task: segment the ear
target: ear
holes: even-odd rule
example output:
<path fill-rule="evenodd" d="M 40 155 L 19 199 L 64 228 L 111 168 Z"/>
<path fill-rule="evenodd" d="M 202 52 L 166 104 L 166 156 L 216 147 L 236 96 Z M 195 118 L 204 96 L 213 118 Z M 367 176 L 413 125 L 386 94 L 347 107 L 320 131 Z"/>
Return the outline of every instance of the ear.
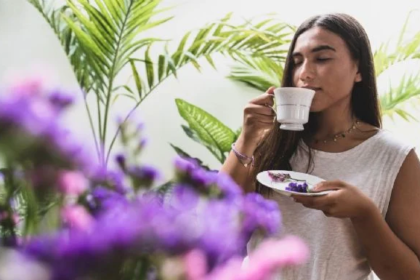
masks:
<path fill-rule="evenodd" d="M 361 81 L 362 81 L 362 76 L 359 69 L 359 62 L 357 61 L 356 63 L 357 71 L 354 82 L 357 83 Z"/>
<path fill-rule="evenodd" d="M 358 83 L 356 82 L 361 82 L 362 81 L 362 77 L 360 72 L 357 72 L 355 78 L 355 82 Z"/>

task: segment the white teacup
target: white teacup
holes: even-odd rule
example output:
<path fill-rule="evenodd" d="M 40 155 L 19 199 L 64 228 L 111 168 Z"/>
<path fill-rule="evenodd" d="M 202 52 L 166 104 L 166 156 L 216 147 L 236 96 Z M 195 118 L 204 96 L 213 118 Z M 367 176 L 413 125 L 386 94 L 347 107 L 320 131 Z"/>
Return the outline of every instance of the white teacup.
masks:
<path fill-rule="evenodd" d="M 282 87 L 274 89 L 275 103 L 276 101 L 277 121 L 281 124 L 279 129 L 285 130 L 300 131 L 304 129 L 303 125 L 307 123 L 309 119 L 310 108 L 315 92 L 314 90 L 305 88 L 289 87 Z"/>

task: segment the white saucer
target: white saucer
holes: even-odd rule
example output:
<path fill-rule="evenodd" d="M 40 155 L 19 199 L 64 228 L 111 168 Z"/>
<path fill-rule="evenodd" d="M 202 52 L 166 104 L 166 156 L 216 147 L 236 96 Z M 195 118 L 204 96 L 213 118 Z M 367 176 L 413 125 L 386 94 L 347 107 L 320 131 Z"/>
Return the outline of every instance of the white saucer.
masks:
<path fill-rule="evenodd" d="M 306 196 L 320 196 L 325 195 L 333 191 L 312 192 L 310 191 L 316 184 L 325 180 L 315 176 L 304 173 L 282 170 L 271 170 L 267 171 L 260 172 L 257 176 L 257 180 L 262 184 L 285 196 L 297 195 Z M 309 192 L 305 193 L 285 190 L 291 181 L 281 182 L 277 182 L 273 181 L 271 177 L 269 176 L 268 172 L 276 173 L 289 174 L 292 178 L 300 180 L 305 180 L 308 185 Z M 303 182 L 297 182 L 300 183 L 305 183 Z"/>

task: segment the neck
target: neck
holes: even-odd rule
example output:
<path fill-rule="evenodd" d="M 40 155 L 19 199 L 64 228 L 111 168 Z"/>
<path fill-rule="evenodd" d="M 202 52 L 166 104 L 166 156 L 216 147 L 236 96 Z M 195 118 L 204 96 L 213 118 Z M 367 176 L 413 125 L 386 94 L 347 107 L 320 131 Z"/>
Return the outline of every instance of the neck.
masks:
<path fill-rule="evenodd" d="M 317 126 L 317 130 L 315 133 L 315 138 L 322 138 L 331 137 L 335 135 L 346 131 L 350 129 L 354 123 L 355 119 L 352 113 L 349 102 L 338 104 L 322 112 L 318 113 L 316 117 L 318 125 Z"/>

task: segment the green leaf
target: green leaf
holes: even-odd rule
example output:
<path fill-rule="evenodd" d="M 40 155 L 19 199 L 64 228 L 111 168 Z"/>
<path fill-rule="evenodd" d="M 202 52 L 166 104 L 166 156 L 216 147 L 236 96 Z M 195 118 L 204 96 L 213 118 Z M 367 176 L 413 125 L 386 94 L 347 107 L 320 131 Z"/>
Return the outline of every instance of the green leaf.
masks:
<path fill-rule="evenodd" d="M 125 97 L 130 99 L 136 102 L 137 100 L 134 96 L 129 94 L 124 93 L 120 93 L 115 95 L 114 96 L 111 102 L 113 104 L 115 104 L 117 100 L 121 97 Z"/>
<path fill-rule="evenodd" d="M 219 162 L 223 164 L 226 158 L 223 151 L 221 151 L 218 147 L 210 145 L 206 143 L 201 140 L 196 132 L 187 126 L 183 125 L 181 125 L 182 128 L 188 137 L 197 143 L 207 148 Z"/>
<path fill-rule="evenodd" d="M 150 58 L 149 51 L 150 51 L 150 47 L 146 50 L 145 55 L 145 65 L 146 69 L 147 79 L 149 86 L 150 89 L 153 88 L 154 82 L 154 70 L 153 63 Z"/>
<path fill-rule="evenodd" d="M 96 26 L 94 21 L 90 18 L 88 18 L 82 14 L 78 7 L 75 6 L 72 0 L 68 0 L 69 7 L 71 8 L 73 12 L 85 29 L 92 39 L 97 45 L 99 47 L 103 49 L 105 53 L 114 51 L 112 44 L 113 40 L 112 36 L 104 36 L 101 34 L 107 34 L 106 32 L 102 33 L 103 29 L 100 29 L 103 25 Z M 89 10 L 90 12 L 93 10 Z"/>
<path fill-rule="evenodd" d="M 134 96 L 135 95 L 131 88 L 126 85 L 120 85 L 122 86 L 118 86 L 113 89 L 113 92 L 117 91 L 121 89 L 125 89 L 128 92 Z"/>
<path fill-rule="evenodd" d="M 213 68 L 213 69 L 217 70 L 213 60 L 211 56 L 209 55 L 205 55 L 205 57 L 209 63 Z"/>
<path fill-rule="evenodd" d="M 163 184 L 153 188 L 154 191 L 158 193 L 162 196 L 165 197 L 171 193 L 173 186 L 174 188 L 175 183 L 171 181 L 169 181 Z"/>
<path fill-rule="evenodd" d="M 196 132 L 199 138 L 205 143 L 213 147 L 217 147 L 221 152 L 227 152 L 231 150 L 231 145 L 235 136 L 234 132 L 213 116 L 202 109 L 187 102 L 181 99 L 176 99 L 176 103 L 178 110 L 180 114 L 183 118 L 189 125 L 192 130 Z"/>
<path fill-rule="evenodd" d="M 172 57 L 175 65 L 179 65 L 179 64 L 181 61 L 185 46 L 188 39 L 191 33 L 192 32 L 187 32 L 182 39 L 178 47 L 176 52 L 174 53 Z"/>
<path fill-rule="evenodd" d="M 139 74 L 136 68 L 135 64 L 133 60 L 130 60 L 131 69 L 132 71 L 136 86 L 138 95 L 141 100 L 142 98 L 142 91 L 143 91 L 141 79 Z"/>
<path fill-rule="evenodd" d="M 190 61 L 196 69 L 200 72 L 201 70 L 201 68 L 198 62 L 197 61 L 197 57 L 193 54 L 187 51 L 186 53 L 185 51 L 185 56 L 190 59 Z"/>
<path fill-rule="evenodd" d="M 167 49 L 165 49 L 165 61 L 167 65 L 168 66 L 164 68 L 168 69 L 166 70 L 168 76 L 171 71 L 177 79 L 177 68 L 170 54 L 169 54 Z"/>
<path fill-rule="evenodd" d="M 158 80 L 161 81 L 165 73 L 165 66 L 166 68 L 165 61 L 165 56 L 163 55 L 159 55 L 158 64 Z"/>
<path fill-rule="evenodd" d="M 242 62 L 238 62 L 232 69 L 231 73 L 228 77 L 231 79 L 245 83 L 252 87 L 257 89 L 260 91 L 266 91 L 269 87 L 274 86 L 280 86 L 282 78 L 283 73 L 283 69 L 281 65 L 267 58 L 255 58 L 249 57 L 243 59 Z"/>
<path fill-rule="evenodd" d="M 64 17 L 70 27 L 74 32 L 79 40 L 81 45 L 82 45 L 84 50 L 88 52 L 89 55 L 94 55 L 96 60 L 96 64 L 103 64 L 106 68 L 110 68 L 110 64 L 109 63 L 104 56 L 101 49 L 98 46 L 90 36 L 89 36 L 68 17 Z"/>
<path fill-rule="evenodd" d="M 185 159 L 191 159 L 193 160 L 203 168 L 208 171 L 211 169 L 208 166 L 204 165 L 202 161 L 200 159 L 196 158 L 195 158 L 191 156 L 186 152 L 177 146 L 174 145 L 170 143 L 170 145 L 175 151 L 179 156 Z"/>
<path fill-rule="evenodd" d="M 393 47 L 390 46 L 390 42 L 387 42 L 381 45 L 374 53 L 374 57 L 375 71 L 377 77 L 384 72 L 392 66 L 398 63 L 416 58 L 420 53 L 420 30 L 412 36 L 407 39 L 407 31 L 411 14 L 411 12 L 407 17 L 405 22 L 399 34 L 397 41 Z"/>
<path fill-rule="evenodd" d="M 105 5 L 107 10 L 112 17 L 115 22 L 121 26 L 123 25 L 124 18 L 123 13 L 124 11 L 118 6 L 117 6 L 115 2 L 117 2 L 120 0 L 101 0 L 103 1 Z M 126 9 L 129 10 L 131 9 Z"/>
<path fill-rule="evenodd" d="M 91 16 L 91 20 L 95 21 L 96 24 L 101 26 L 103 29 L 108 31 L 107 33 L 103 34 L 104 36 L 108 35 L 109 36 L 116 33 L 117 29 L 115 28 L 113 20 L 108 17 L 99 10 L 94 7 L 88 0 L 78 0 L 88 12 Z"/>
<path fill-rule="evenodd" d="M 381 94 L 379 98 L 381 107 L 381 111 L 383 116 L 388 116 L 392 118 L 394 115 L 398 115 L 406 120 L 412 120 L 417 121 L 417 119 L 406 111 L 407 106 L 414 103 L 420 101 L 420 72 L 415 75 L 403 76 L 399 84 L 395 87 L 390 87 L 385 93 Z"/>

